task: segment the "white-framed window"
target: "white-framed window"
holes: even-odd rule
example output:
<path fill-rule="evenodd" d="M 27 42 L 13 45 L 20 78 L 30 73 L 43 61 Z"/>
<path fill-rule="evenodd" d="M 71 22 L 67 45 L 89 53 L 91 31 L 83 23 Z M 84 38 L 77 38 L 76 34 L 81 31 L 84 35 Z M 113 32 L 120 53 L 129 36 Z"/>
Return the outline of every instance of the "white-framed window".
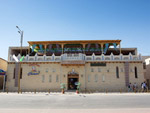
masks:
<path fill-rule="evenodd" d="M 45 75 L 42 75 L 42 83 L 44 83 L 45 79 Z"/>
<path fill-rule="evenodd" d="M 52 82 L 52 75 L 49 75 L 49 82 Z"/>

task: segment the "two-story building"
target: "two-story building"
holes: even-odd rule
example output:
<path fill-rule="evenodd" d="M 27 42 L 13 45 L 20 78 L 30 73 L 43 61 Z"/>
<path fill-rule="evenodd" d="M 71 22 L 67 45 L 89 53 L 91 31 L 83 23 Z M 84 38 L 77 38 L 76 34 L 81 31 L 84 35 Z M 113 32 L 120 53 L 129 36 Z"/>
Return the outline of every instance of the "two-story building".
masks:
<path fill-rule="evenodd" d="M 83 91 L 87 90 L 94 91 L 105 91 L 103 90 L 113 91 L 126 90 L 129 83 L 137 83 L 140 89 L 141 84 L 144 80 L 143 68 L 143 64 L 141 56 L 137 51 L 137 48 L 121 48 L 121 40 L 76 40 L 72 41 L 29 41 L 29 47 L 23 47 L 20 55 L 20 47 L 10 47 L 9 50 L 8 60 L 7 81 L 7 89 L 10 91 L 17 91 L 19 86 L 22 91 L 48 91 L 49 89 L 55 91 L 60 91 L 60 84 L 63 83 L 66 85 L 66 90 L 71 90 L 76 89 L 76 83 L 79 82 L 81 83 L 81 90 Z M 21 60 L 18 62 L 16 59 Z"/>

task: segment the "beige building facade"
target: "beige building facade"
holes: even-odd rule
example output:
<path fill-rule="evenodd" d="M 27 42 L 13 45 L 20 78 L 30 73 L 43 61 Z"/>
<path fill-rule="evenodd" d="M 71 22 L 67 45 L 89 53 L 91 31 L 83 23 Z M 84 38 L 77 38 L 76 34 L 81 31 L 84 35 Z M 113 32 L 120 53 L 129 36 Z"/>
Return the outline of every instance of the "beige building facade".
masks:
<path fill-rule="evenodd" d="M 150 89 L 150 56 L 145 56 L 143 57 L 144 67 L 144 74 L 145 82 L 146 82 L 149 89 Z"/>
<path fill-rule="evenodd" d="M 0 70 L 2 70 L 6 72 L 7 68 L 7 61 L 1 58 L 0 59 Z M 0 90 L 4 89 L 3 88 L 4 82 L 4 76 L 6 75 L 0 72 Z"/>
<path fill-rule="evenodd" d="M 89 41 L 43 41 L 29 42 L 29 47 L 23 47 L 22 51 L 22 55 L 19 54 L 21 48 L 17 47 L 10 47 L 9 50 L 8 60 L 7 77 L 7 81 L 6 88 L 10 91 L 18 91 L 18 80 L 20 75 L 20 89 L 23 91 L 49 91 L 47 90 L 56 91 L 60 91 L 60 84 L 63 83 L 66 85 L 66 90 L 76 90 L 76 82 L 81 82 L 81 91 L 112 91 L 127 90 L 128 84 L 131 83 L 136 83 L 140 89 L 141 84 L 144 80 L 143 62 L 140 54 L 138 54 L 136 48 L 121 48 L 120 44 L 121 40 L 91 40 Z M 24 58 L 18 63 L 22 65 L 19 67 L 17 62 L 14 59 L 14 55 L 18 59 Z M 69 50 L 70 47 L 73 50 Z M 54 49 L 56 51 L 50 51 Z"/>

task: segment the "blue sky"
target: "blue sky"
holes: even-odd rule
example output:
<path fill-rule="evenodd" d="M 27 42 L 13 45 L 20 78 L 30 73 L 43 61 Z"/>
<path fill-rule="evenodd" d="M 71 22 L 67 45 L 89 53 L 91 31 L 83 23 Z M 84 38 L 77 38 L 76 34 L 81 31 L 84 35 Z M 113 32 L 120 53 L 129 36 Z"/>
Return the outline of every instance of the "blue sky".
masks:
<path fill-rule="evenodd" d="M 0 57 L 1 57 L 7 60 L 8 54 L 8 46 L 20 46 L 20 37 L 15 26 L 18 25 L 24 32 L 24 38 L 23 45 L 26 46 L 28 45 L 27 41 L 39 41 L 62 40 L 111 40 L 122 39 L 122 47 L 137 47 L 139 52 L 143 55 L 150 55 L 150 0 L 0 0 L 0 37 L 1 41 L 0 48 L 1 52 Z"/>

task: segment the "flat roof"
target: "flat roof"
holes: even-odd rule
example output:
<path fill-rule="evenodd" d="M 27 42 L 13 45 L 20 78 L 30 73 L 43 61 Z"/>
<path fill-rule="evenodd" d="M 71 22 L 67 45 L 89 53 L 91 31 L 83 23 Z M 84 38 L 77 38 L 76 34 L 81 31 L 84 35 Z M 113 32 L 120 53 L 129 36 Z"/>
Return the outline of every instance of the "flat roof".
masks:
<path fill-rule="evenodd" d="M 62 44 L 80 44 L 83 43 L 81 44 L 86 43 L 84 44 L 91 43 L 117 43 L 118 44 L 122 41 L 120 40 L 67 40 L 63 41 L 29 41 L 27 42 L 31 45 L 36 44 L 59 44 L 57 43 Z"/>
<path fill-rule="evenodd" d="M 6 62 L 8 61 L 2 58 L 0 58 L 0 60 L 2 60 Z"/>

